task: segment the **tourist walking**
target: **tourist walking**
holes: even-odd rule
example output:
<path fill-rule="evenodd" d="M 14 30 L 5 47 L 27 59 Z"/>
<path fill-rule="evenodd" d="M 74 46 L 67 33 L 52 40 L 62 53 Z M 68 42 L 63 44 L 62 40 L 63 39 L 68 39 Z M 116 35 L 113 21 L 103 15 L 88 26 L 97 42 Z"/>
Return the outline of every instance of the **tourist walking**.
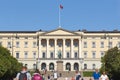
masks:
<path fill-rule="evenodd" d="M 18 73 L 16 77 L 16 80 L 31 80 L 31 74 L 27 71 L 27 67 L 23 66 L 21 72 Z"/>
<path fill-rule="evenodd" d="M 54 75 L 54 80 L 57 80 L 58 76 L 57 71 L 55 71 L 53 77 Z"/>
<path fill-rule="evenodd" d="M 75 80 L 80 80 L 81 76 L 78 70 L 76 71 Z"/>
<path fill-rule="evenodd" d="M 94 73 L 93 71 L 93 79 L 95 80 L 99 80 L 100 76 L 99 70 L 97 68 Z"/>
<path fill-rule="evenodd" d="M 100 78 L 100 80 L 109 80 L 107 75 L 106 75 L 105 71 L 104 71 Z"/>
<path fill-rule="evenodd" d="M 37 68 L 33 74 L 32 80 L 43 80 L 39 70 Z"/>

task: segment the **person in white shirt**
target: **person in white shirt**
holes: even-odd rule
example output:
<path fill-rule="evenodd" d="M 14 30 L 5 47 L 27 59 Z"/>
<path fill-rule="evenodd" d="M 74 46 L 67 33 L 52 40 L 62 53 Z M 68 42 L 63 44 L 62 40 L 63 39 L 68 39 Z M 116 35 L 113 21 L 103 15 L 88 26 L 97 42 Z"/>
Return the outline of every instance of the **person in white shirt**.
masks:
<path fill-rule="evenodd" d="M 57 72 L 55 70 L 54 75 L 54 80 L 57 80 L 58 76 Z"/>
<path fill-rule="evenodd" d="M 105 71 L 104 71 L 100 78 L 100 80 L 108 80 L 108 76 L 106 75 Z"/>

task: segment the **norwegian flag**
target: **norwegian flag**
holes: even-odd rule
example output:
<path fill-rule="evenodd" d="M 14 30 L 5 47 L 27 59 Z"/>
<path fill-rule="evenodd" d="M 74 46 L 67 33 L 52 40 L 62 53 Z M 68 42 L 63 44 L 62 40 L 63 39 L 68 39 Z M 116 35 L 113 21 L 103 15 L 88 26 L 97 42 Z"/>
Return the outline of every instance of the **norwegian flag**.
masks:
<path fill-rule="evenodd" d="M 64 6 L 60 5 L 60 9 L 63 9 L 63 7 Z"/>

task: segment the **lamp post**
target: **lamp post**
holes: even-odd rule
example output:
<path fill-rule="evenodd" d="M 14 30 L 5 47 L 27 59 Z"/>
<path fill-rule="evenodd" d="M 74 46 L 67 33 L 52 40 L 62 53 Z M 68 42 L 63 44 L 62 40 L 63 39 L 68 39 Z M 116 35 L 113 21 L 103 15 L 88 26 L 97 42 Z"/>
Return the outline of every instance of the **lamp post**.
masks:
<path fill-rule="evenodd" d="M 82 64 L 84 60 L 84 58 L 80 58 L 81 70 L 81 77 L 82 79 L 80 80 L 83 80 L 83 73 L 82 68 Z"/>

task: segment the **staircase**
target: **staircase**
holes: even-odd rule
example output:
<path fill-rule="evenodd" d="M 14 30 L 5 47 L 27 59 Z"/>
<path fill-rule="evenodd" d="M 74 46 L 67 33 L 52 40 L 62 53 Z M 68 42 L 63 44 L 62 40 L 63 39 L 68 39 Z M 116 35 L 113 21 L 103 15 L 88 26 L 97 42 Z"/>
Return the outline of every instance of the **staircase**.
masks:
<path fill-rule="evenodd" d="M 74 78 L 75 74 L 75 71 L 68 71 L 70 72 L 66 71 L 58 71 L 60 72 L 56 72 L 58 73 L 58 77 L 72 77 L 73 76 Z M 49 74 L 50 76 L 54 74 L 55 73 L 51 71 L 47 71 L 45 75 L 46 78 Z M 42 71 L 41 74 L 44 74 Z"/>

